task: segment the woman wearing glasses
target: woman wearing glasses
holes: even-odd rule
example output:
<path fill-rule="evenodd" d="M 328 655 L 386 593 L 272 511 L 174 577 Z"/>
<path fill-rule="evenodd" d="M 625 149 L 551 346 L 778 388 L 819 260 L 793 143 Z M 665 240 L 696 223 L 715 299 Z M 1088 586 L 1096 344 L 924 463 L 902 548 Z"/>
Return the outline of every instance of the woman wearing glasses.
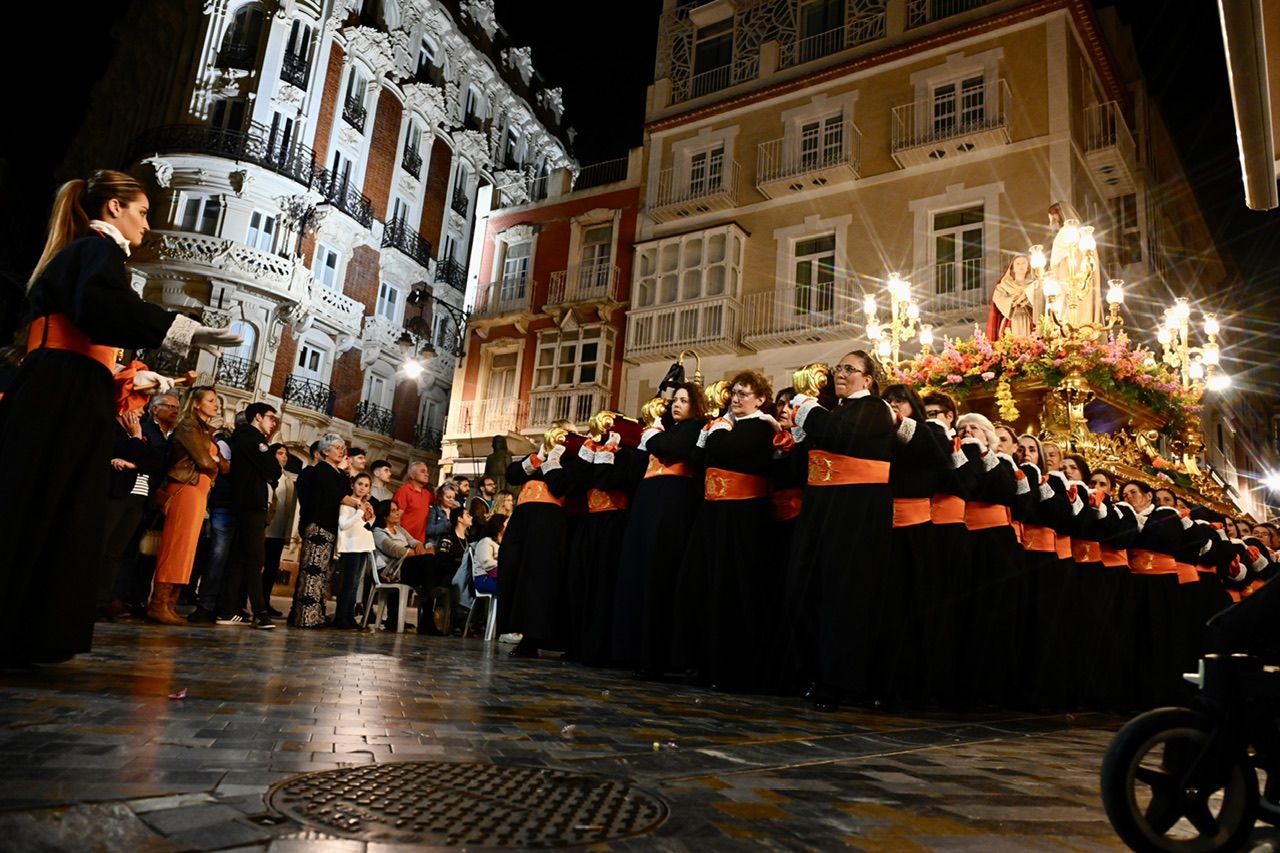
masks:
<path fill-rule="evenodd" d="M 898 435 L 909 438 L 915 422 L 903 419 L 902 424 L 879 394 L 874 359 L 862 350 L 847 353 L 833 369 L 838 406 L 828 410 L 807 395 L 793 397 L 793 437 L 810 442 L 807 490 L 794 536 L 787 580 L 788 611 L 794 632 L 795 654 L 810 685 L 805 700 L 816 710 L 834 710 L 842 699 L 862 703 L 876 699 L 880 686 L 874 680 L 880 643 L 876 633 L 883 574 L 892 570 L 889 548 L 894 512 L 888 474 Z"/>
<path fill-rule="evenodd" d="M 689 541 L 677 584 L 674 652 L 695 680 L 735 691 L 760 689 L 769 675 L 760 664 L 774 638 L 763 636 L 768 601 L 776 595 L 777 581 L 770 573 L 771 563 L 760 555 L 761 533 L 768 530 L 772 520 L 768 478 L 777 423 L 761 410 L 773 398 L 769 380 L 756 371 L 743 371 L 732 379 L 728 413 L 715 419 L 699 436 L 704 474 L 704 496 L 694 524 L 695 536 Z"/>

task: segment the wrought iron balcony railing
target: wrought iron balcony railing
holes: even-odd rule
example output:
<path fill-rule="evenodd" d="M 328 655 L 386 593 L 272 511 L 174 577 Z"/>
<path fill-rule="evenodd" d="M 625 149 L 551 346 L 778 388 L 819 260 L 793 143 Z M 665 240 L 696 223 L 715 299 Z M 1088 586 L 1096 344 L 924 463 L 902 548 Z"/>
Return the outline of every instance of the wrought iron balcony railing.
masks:
<path fill-rule="evenodd" d="M 422 164 L 422 159 L 419 152 L 410 148 L 406 147 L 402 159 L 402 168 L 416 178 L 420 177 Z"/>
<path fill-rule="evenodd" d="M 272 133 L 270 128 L 260 123 L 252 123 L 247 130 L 231 130 L 193 124 L 165 126 L 147 131 L 135 139 L 132 147 L 134 159 L 162 153 L 197 153 L 223 157 L 260 166 L 298 182 L 310 188 L 323 170 L 316 166 L 314 152 L 307 146 L 289 142 L 279 133 Z"/>
<path fill-rule="evenodd" d="M 466 286 L 466 267 L 453 258 L 446 258 L 437 262 L 435 273 L 435 283 L 446 283 L 460 293 L 464 293 Z"/>
<path fill-rule="evenodd" d="M 257 45 L 252 44 L 230 43 L 225 45 L 218 51 L 217 66 L 224 69 L 253 70 L 257 52 Z"/>
<path fill-rule="evenodd" d="M 369 401 L 363 401 L 357 406 L 355 418 L 355 426 L 388 436 L 392 435 L 394 428 L 394 415 L 391 409 L 373 403 Z"/>
<path fill-rule="evenodd" d="M 349 97 L 344 100 L 342 115 L 345 122 L 361 133 L 364 132 L 367 111 L 361 99 Z"/>
<path fill-rule="evenodd" d="M 334 408 L 336 396 L 332 387 L 317 380 L 291 375 L 286 378 L 282 402 L 287 405 L 293 405 L 332 416 Z"/>
<path fill-rule="evenodd" d="M 451 197 L 450 206 L 453 211 L 464 217 L 467 216 L 470 206 L 470 202 L 465 189 L 455 188 Z"/>
<path fill-rule="evenodd" d="M 417 424 L 414 429 L 413 438 L 413 444 L 415 448 L 431 452 L 440 452 L 443 435 L 440 429 L 421 424 Z"/>
<path fill-rule="evenodd" d="M 183 354 L 168 349 L 156 348 L 149 350 L 138 350 L 135 355 L 136 359 L 145 363 L 150 370 L 171 377 L 180 376 L 195 369 L 199 352 L 193 349 L 189 353 Z"/>
<path fill-rule="evenodd" d="M 307 86 L 310 67 L 310 63 L 307 57 L 286 52 L 283 59 L 281 69 L 281 79 L 301 89 L 305 90 Z"/>
<path fill-rule="evenodd" d="M 429 266 L 431 251 L 431 244 L 424 239 L 402 219 L 396 219 L 387 223 L 383 231 L 382 242 L 383 247 L 394 247 L 408 256 L 425 268 Z"/>
<path fill-rule="evenodd" d="M 328 202 L 350 216 L 365 227 L 370 227 L 373 220 L 373 212 L 371 200 L 351 185 L 347 178 L 339 178 L 329 171 L 321 169 L 317 173 L 313 186 Z"/>
<path fill-rule="evenodd" d="M 222 355 L 217 364 L 214 374 L 214 383 L 246 391 L 252 390 L 258 371 L 258 364 L 245 358 L 228 355 Z"/>

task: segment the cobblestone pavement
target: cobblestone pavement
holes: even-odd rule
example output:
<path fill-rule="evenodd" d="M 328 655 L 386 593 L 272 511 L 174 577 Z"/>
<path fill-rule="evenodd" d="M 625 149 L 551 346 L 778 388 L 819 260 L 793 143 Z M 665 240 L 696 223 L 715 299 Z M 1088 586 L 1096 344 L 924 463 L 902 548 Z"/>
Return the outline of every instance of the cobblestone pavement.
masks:
<path fill-rule="evenodd" d="M 263 632 L 240 627 L 178 628 L 124 623 L 99 626 L 94 652 L 69 663 L 0 678 L 0 848 L 8 850 L 87 849 L 158 851 L 207 849 L 389 851 L 389 845 L 339 838 L 272 813 L 265 801 L 269 787 L 300 774 L 373 763 L 429 760 L 547 768 L 624 781 L 666 801 L 670 815 L 655 832 L 610 845 L 624 849 L 1098 850 L 1119 848 L 1098 803 L 1097 768 L 1116 719 L 1045 717 L 1000 713 L 968 716 L 942 715 L 813 714 L 792 700 L 731 696 L 679 686 L 636 681 L 625 674 L 550 660 L 511 661 L 478 640 L 324 630 Z"/>

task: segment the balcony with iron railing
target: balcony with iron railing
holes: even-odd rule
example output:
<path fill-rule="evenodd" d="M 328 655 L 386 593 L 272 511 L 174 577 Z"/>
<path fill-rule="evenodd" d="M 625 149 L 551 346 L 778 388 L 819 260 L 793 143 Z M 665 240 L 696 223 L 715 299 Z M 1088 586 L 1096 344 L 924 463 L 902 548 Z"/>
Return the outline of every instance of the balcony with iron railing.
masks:
<path fill-rule="evenodd" d="M 1110 101 L 1085 108 L 1083 126 L 1085 159 L 1109 199 L 1135 192 L 1137 168 L 1135 143 L 1124 115 L 1122 105 L 1116 101 Z"/>
<path fill-rule="evenodd" d="M 258 364 L 246 358 L 223 354 L 218 360 L 214 373 L 214 383 L 220 385 L 245 391 L 252 391 L 258 372 Z"/>
<path fill-rule="evenodd" d="M 294 406 L 332 416 L 336 398 L 335 392 L 332 387 L 315 379 L 289 375 L 286 379 L 282 400 L 282 406 Z"/>
<path fill-rule="evenodd" d="M 317 172 L 312 188 L 322 195 L 326 201 L 367 228 L 373 224 L 373 209 L 371 200 L 357 189 L 348 179 L 338 176 L 328 170 L 321 169 Z"/>
<path fill-rule="evenodd" d="M 392 436 L 394 429 L 394 415 L 393 410 L 366 400 L 357 405 L 354 422 L 355 427 L 388 436 Z"/>
<path fill-rule="evenodd" d="M 307 146 L 287 141 L 283 135 L 260 123 L 253 123 L 245 130 L 230 130 L 195 124 L 165 126 L 146 131 L 135 139 L 132 146 L 132 158 L 138 159 L 159 154 L 190 153 L 211 155 L 260 166 L 311 188 L 323 170 L 316 166 L 314 152 Z"/>
<path fill-rule="evenodd" d="M 222 45 L 217 54 L 216 64 L 218 68 L 250 71 L 254 70 L 255 63 L 257 58 L 258 48 L 257 44 L 237 43 L 230 43 Z"/>
<path fill-rule="evenodd" d="M 467 217 L 470 207 L 470 200 L 466 191 L 464 188 L 455 188 L 451 194 L 450 203 L 450 207 L 452 211 L 464 217 Z"/>
<path fill-rule="evenodd" d="M 664 169 L 659 174 L 657 189 L 648 211 L 651 218 L 659 223 L 736 207 L 741 169 L 737 161 L 733 160 L 723 164 L 723 168 L 692 174 L 687 170 Z"/>
<path fill-rule="evenodd" d="M 610 390 L 604 386 L 592 384 L 566 388 L 529 391 L 530 424 L 547 424 L 556 419 L 566 419 L 579 426 L 585 426 L 592 415 L 608 406 L 611 398 Z"/>
<path fill-rule="evenodd" d="M 732 64 L 724 65 L 693 74 L 689 81 L 689 97 L 694 98 L 727 88 L 732 84 Z"/>
<path fill-rule="evenodd" d="M 784 137 L 761 143 L 758 147 L 756 185 L 762 194 L 770 198 L 818 187 L 850 183 L 860 177 L 861 132 L 851 121 L 822 128 L 816 137 Z"/>
<path fill-rule="evenodd" d="M 196 369 L 199 351 L 195 349 L 184 352 L 179 352 L 169 349 L 157 348 L 146 350 L 138 350 L 135 354 L 135 358 L 147 365 L 148 369 L 169 377 L 178 377 Z"/>
<path fill-rule="evenodd" d="M 922 165 L 979 150 L 986 150 L 1010 143 L 1011 96 L 1006 80 L 996 79 L 969 88 L 957 82 L 954 97 L 942 101 L 934 96 L 892 108 L 891 154 L 901 168 Z"/>
<path fill-rule="evenodd" d="M 413 445 L 416 449 L 439 453 L 442 445 L 443 433 L 441 429 L 423 424 L 415 424 L 413 438 Z"/>
<path fill-rule="evenodd" d="M 475 303 L 471 316 L 472 322 L 489 321 L 531 313 L 531 297 L 535 284 L 526 276 L 513 276 L 504 279 L 482 284 L 478 289 Z"/>
<path fill-rule="evenodd" d="M 626 357 L 638 361 L 668 360 L 682 349 L 693 348 L 702 354 L 727 354 L 736 352 L 739 339 L 740 304 L 736 298 L 726 296 L 632 310 L 627 314 Z"/>
<path fill-rule="evenodd" d="M 918 27 L 987 5 L 995 0 L 908 0 L 907 7 L 906 25 L 908 29 Z"/>
<path fill-rule="evenodd" d="M 845 27 L 843 25 L 821 33 L 796 39 L 789 49 L 780 58 L 780 67 L 785 68 L 811 61 L 839 52 L 846 47 Z"/>
<path fill-rule="evenodd" d="M 308 57 L 286 52 L 283 57 L 280 75 L 282 80 L 302 90 L 307 89 L 310 66 Z"/>
<path fill-rule="evenodd" d="M 466 267 L 453 258 L 445 258 L 438 261 L 435 268 L 435 283 L 445 283 L 460 293 L 464 293 L 466 288 Z"/>
<path fill-rule="evenodd" d="M 422 158 L 419 152 L 410 147 L 406 147 L 403 154 L 401 164 L 403 169 L 415 178 L 420 177 L 422 164 Z"/>
<path fill-rule="evenodd" d="M 755 349 L 774 346 L 784 346 L 832 340 L 846 340 L 861 334 L 865 321 L 860 302 L 849 290 L 847 283 L 833 281 L 810 286 L 791 285 L 783 289 L 746 295 L 742 299 L 742 341 Z"/>
<path fill-rule="evenodd" d="M 460 436 L 490 436 L 518 432 L 526 428 L 529 423 L 529 402 L 509 397 L 463 400 L 458 406 L 456 414 L 451 419 L 449 434 Z"/>
<path fill-rule="evenodd" d="M 429 267 L 431 256 L 431 245 L 402 219 L 396 219 L 385 224 L 381 242 L 383 248 L 391 247 L 399 250 L 424 268 Z"/>
<path fill-rule="evenodd" d="M 622 157 L 611 160 L 584 166 L 575 177 L 572 186 L 572 191 L 577 192 L 626 180 L 628 172 L 629 157 Z"/>
<path fill-rule="evenodd" d="M 300 261 L 252 248 L 236 240 L 183 231 L 151 230 L 141 246 L 131 254 L 131 262 L 136 264 L 157 263 L 172 271 L 188 263 L 201 267 L 216 267 L 220 278 L 235 282 L 238 286 L 250 288 L 279 297 L 288 298 L 296 266 Z"/>
<path fill-rule="evenodd" d="M 588 264 L 566 270 L 555 271 L 551 274 L 547 305 L 552 306 L 586 303 L 609 303 L 618 301 L 619 267 L 608 262 Z"/>
<path fill-rule="evenodd" d="M 355 97 L 348 97 L 344 100 L 342 114 L 343 120 L 357 131 L 363 134 L 367 115 L 367 111 L 361 98 Z"/>

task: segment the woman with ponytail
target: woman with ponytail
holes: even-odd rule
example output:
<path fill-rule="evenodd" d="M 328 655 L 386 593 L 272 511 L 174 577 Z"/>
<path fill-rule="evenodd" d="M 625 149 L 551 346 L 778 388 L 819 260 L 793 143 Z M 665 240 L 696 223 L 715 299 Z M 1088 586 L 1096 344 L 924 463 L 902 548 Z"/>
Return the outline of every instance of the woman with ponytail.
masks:
<path fill-rule="evenodd" d="M 117 348 L 128 350 L 164 346 L 185 352 L 190 345 L 238 345 L 239 337 L 143 301 L 132 289 L 125 261 L 148 232 L 148 200 L 141 185 L 126 173 L 99 170 L 87 180 L 68 181 L 56 195 L 46 246 L 29 282 L 30 322 L 24 359 L 0 404 L 0 461 L 11 483 L 0 495 L 0 540 L 5 551 L 5 593 L 0 602 L 0 660 L 8 664 L 59 661 L 89 650 L 95 613 L 94 594 L 104 562 L 104 513 L 107 503 L 115 405 L 113 379 Z M 31 493 L 41 493 L 43 500 L 29 501 Z"/>

